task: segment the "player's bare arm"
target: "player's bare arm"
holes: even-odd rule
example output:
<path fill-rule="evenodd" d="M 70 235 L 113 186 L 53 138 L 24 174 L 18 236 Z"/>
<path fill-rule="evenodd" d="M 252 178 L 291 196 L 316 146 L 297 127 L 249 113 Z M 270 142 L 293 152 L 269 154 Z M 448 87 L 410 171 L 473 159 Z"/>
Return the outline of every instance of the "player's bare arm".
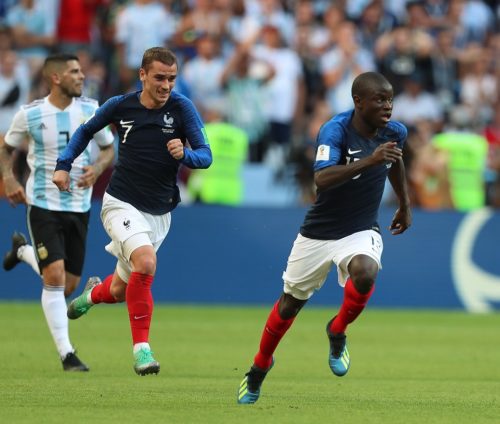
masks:
<path fill-rule="evenodd" d="M 402 150 L 398 148 L 396 142 L 388 142 L 378 146 L 373 153 L 373 154 L 363 159 L 357 160 L 345 165 L 337 165 L 325 168 L 320 170 L 315 173 L 315 181 L 318 191 L 324 190 L 335 187 L 348 181 L 366 169 L 373 166 L 388 163 L 394 163 L 402 158 Z"/>
<path fill-rule="evenodd" d="M 404 164 L 401 158 L 393 164 L 388 175 L 389 180 L 399 201 L 399 207 L 396 211 L 389 228 L 393 235 L 397 235 L 403 233 L 411 226 L 412 218 L 406 179 L 406 174 Z"/>
<path fill-rule="evenodd" d="M 71 192 L 70 187 L 70 181 L 69 172 L 62 170 L 59 170 L 55 171 L 53 176 L 52 181 L 58 188 L 60 191 L 64 191 Z"/>
<path fill-rule="evenodd" d="M 109 146 L 100 147 L 100 153 L 95 163 L 91 165 L 83 167 L 84 172 L 79 179 L 78 183 L 78 187 L 83 188 L 89 188 L 93 186 L 96 182 L 100 175 L 109 167 L 113 160 L 114 156 L 114 149 L 113 145 L 107 145 Z"/>
<path fill-rule="evenodd" d="M 169 152 L 175 159 L 180 160 L 184 158 L 184 147 L 181 140 L 179 139 L 172 139 L 167 143 L 167 147 Z"/>
<path fill-rule="evenodd" d="M 0 171 L 4 185 L 5 194 L 11 206 L 15 207 L 18 204 L 26 204 L 26 197 L 24 189 L 15 176 L 13 172 L 12 159 L 12 152 L 15 150 L 11 147 L 6 145 L 2 140 L 0 143 Z"/>

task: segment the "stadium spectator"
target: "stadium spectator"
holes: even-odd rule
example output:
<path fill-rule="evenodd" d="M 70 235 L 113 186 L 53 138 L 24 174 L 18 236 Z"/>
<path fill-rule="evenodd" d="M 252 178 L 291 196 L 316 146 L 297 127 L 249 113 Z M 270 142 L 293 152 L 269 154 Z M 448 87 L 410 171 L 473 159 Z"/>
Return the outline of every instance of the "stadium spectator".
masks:
<path fill-rule="evenodd" d="M 394 101 L 394 109 L 393 118 L 400 121 L 409 126 L 415 126 L 422 121 L 428 121 L 432 123 L 434 132 L 441 129 L 444 121 L 443 112 L 437 96 L 424 89 L 424 84 L 422 76 L 416 72 L 404 79 L 403 86 L 403 90 L 400 94 L 395 96 Z"/>
<path fill-rule="evenodd" d="M 195 169 L 191 171 L 188 182 L 188 189 L 193 199 L 198 200 L 206 204 L 217 204 L 231 206 L 236 206 L 242 203 L 244 192 L 244 183 L 242 179 L 243 166 L 247 160 L 249 143 L 247 134 L 240 128 L 224 120 L 222 114 L 214 109 L 205 112 L 203 116 L 206 123 L 205 128 L 207 137 L 210 141 L 210 146 L 213 158 L 213 164 L 206 170 Z"/>
<path fill-rule="evenodd" d="M 247 135 L 249 142 L 249 155 L 248 159 L 252 162 L 261 162 L 264 154 L 264 136 L 268 128 L 268 123 L 262 107 L 265 97 L 264 84 L 274 77 L 275 73 L 273 68 L 268 63 L 256 61 L 249 52 L 252 42 L 247 41 L 238 46 L 225 67 L 221 77 L 221 82 L 224 88 L 227 99 L 226 113 L 228 122 L 243 130 Z"/>
<path fill-rule="evenodd" d="M 27 216 L 33 245 L 28 245 L 24 235 L 14 233 L 12 248 L 4 258 L 3 267 L 9 271 L 21 261 L 28 263 L 43 280 L 41 300 L 42 308 L 65 371 L 88 371 L 88 367 L 77 357 L 69 338 L 65 296 L 70 296 L 79 284 L 84 261 L 92 187 L 98 177 L 110 164 L 114 156 L 113 137 L 109 130 L 105 129 L 95 135 L 94 139 L 101 148 L 101 152 L 95 163 L 90 163 L 90 149 L 86 150 L 75 164 L 72 176 L 71 193 L 60 193 L 51 181 L 52 171 L 56 164 L 56 158 L 80 123 L 91 117 L 98 105 L 96 100 L 81 97 L 84 77 L 77 56 L 60 54 L 47 57 L 43 66 L 43 73 L 50 87 L 50 94 L 23 107 L 17 112 L 5 137 L 5 143 L 0 150 L 1 170 L 7 198 L 12 205 L 27 204 Z M 12 172 L 11 152 L 23 144 L 25 137 L 29 139 L 28 163 L 31 171 L 25 190 Z"/>
<path fill-rule="evenodd" d="M 414 127 L 409 127 L 408 139 L 404 149 L 405 167 L 407 171 L 410 193 L 412 205 L 428 210 L 452 210 L 454 207 L 451 196 L 448 167 L 449 161 L 448 155 L 445 151 L 439 150 L 431 143 L 433 133 L 432 123 L 428 121 L 421 121 Z"/>
<path fill-rule="evenodd" d="M 395 95 L 399 94 L 403 91 L 403 87 L 405 79 L 415 73 L 419 74 L 423 77 L 424 88 L 428 90 L 431 79 L 430 72 L 431 72 L 430 57 L 434 42 L 431 36 L 424 31 L 418 31 L 412 32 L 410 28 L 405 26 L 400 26 L 389 32 L 385 33 L 378 38 L 375 44 L 375 53 L 378 71 L 385 75 L 393 86 Z"/>
<path fill-rule="evenodd" d="M 118 13 L 115 24 L 115 37 L 120 85 L 121 91 L 135 91 L 141 85 L 137 79 L 138 71 L 141 65 L 143 51 L 152 46 L 165 46 L 174 33 L 175 26 L 173 17 L 167 10 L 164 5 L 155 0 L 134 0 L 127 4 Z"/>
<path fill-rule="evenodd" d="M 348 109 L 352 104 L 351 89 L 352 83 L 357 76 L 364 72 L 375 70 L 375 64 L 373 54 L 370 52 L 361 48 L 356 39 L 356 27 L 351 21 L 345 21 L 340 24 L 337 35 L 337 41 L 334 47 L 323 55 L 320 62 L 320 68 L 324 85 L 326 88 L 326 98 L 332 114 L 337 114 L 344 110 Z"/>
<path fill-rule="evenodd" d="M 191 59 L 185 63 L 183 73 L 184 80 L 191 94 L 191 99 L 202 114 L 211 109 L 215 109 L 220 113 L 225 113 L 226 108 L 225 99 L 225 95 L 221 79 L 225 66 L 225 61 L 220 52 L 220 44 L 219 40 L 208 34 L 202 34 L 196 41 L 196 55 Z"/>
<path fill-rule="evenodd" d="M 227 17 L 226 12 L 220 9 L 215 1 L 211 0 L 194 0 L 185 12 L 179 17 L 179 21 L 172 38 L 173 48 L 177 55 L 181 63 L 190 59 L 196 55 L 196 42 L 201 35 L 209 35 L 220 40 L 226 35 L 227 27 Z M 239 30 L 248 30 L 248 28 L 244 27 Z"/>
<path fill-rule="evenodd" d="M 432 137 L 432 145 L 439 151 L 445 152 L 448 157 L 447 161 L 448 177 L 452 202 L 455 209 L 461 211 L 469 211 L 483 207 L 486 203 L 485 173 L 488 148 L 488 144 L 485 138 L 472 130 L 473 118 L 469 110 L 463 106 L 456 106 L 450 115 L 451 125 Z"/>
<path fill-rule="evenodd" d="M 15 50 L 8 50 L 1 53 L 0 58 L 0 136 L 4 136 L 15 114 L 21 105 L 27 103 L 29 98 L 30 84 L 29 70 L 25 63 L 18 58 Z"/>
<path fill-rule="evenodd" d="M 69 172 L 73 162 L 87 146 L 93 134 L 109 124 L 114 124 L 120 137 L 118 161 L 103 199 L 101 217 L 105 229 L 112 241 L 106 246 L 106 250 L 117 258 L 117 264 L 113 273 L 103 280 L 89 280 L 82 294 L 73 300 L 68 307 L 68 318 L 77 319 L 98 303 L 113 303 L 126 300 L 133 343 L 134 369 L 137 374 L 142 375 L 160 372 L 160 365 L 154 358 L 149 343 L 149 332 L 153 309 L 151 288 L 156 270 L 157 260 L 156 252 L 169 232 L 172 211 L 180 201 L 179 191 L 176 181 L 178 171 L 181 164 L 191 168 L 207 168 L 212 162 L 211 152 L 206 139 L 203 122 L 190 100 L 172 90 L 176 80 L 178 67 L 175 55 L 164 47 L 156 47 L 145 50 L 139 74 L 143 87 L 141 91 L 113 97 L 103 104 L 91 119 L 80 126 L 59 156 L 52 180 L 63 193 L 69 190 L 71 181 Z M 184 146 L 188 139 L 191 150 Z"/>
<path fill-rule="evenodd" d="M 387 10 L 382 0 L 373 0 L 366 5 L 356 23 L 361 47 L 366 50 L 374 52 L 376 40 L 383 34 L 393 30 L 397 23 L 396 17 Z"/>
<path fill-rule="evenodd" d="M 20 57 L 28 61 L 30 68 L 30 76 L 33 77 L 37 74 L 50 50 L 54 45 L 56 41 L 55 34 L 55 25 L 51 21 L 43 7 L 43 4 L 34 0 L 19 0 L 21 1 L 8 10 L 6 22 L 11 31 L 15 47 Z"/>
<path fill-rule="evenodd" d="M 267 25 L 262 28 L 259 41 L 250 51 L 255 59 L 271 65 L 274 70 L 275 74 L 265 85 L 266 100 L 263 106 L 269 125 L 269 131 L 268 135 L 269 145 L 264 156 L 269 165 L 277 172 L 281 171 L 285 163 L 292 142 L 293 130 L 302 128 L 304 121 L 304 107 L 305 91 L 303 80 L 302 64 L 296 51 L 286 45 L 278 27 Z"/>
<path fill-rule="evenodd" d="M 436 95 L 444 112 L 448 113 L 453 106 L 458 100 L 460 91 L 459 74 L 460 65 L 458 52 L 453 45 L 453 30 L 445 26 L 437 29 L 435 37 L 435 43 L 431 54 L 432 82 L 431 86 L 432 90 Z"/>
<path fill-rule="evenodd" d="M 403 233 L 411 224 L 411 214 L 401 150 L 408 134 L 406 128 L 398 122 L 390 122 L 392 107 L 393 90 L 389 83 L 381 74 L 371 72 L 361 74 L 354 80 L 352 88 L 354 109 L 340 114 L 325 123 L 320 130 L 317 141 L 318 146 L 314 168 L 318 198 L 307 214 L 292 248 L 283 277 L 284 282 L 283 293 L 274 306 L 268 318 L 261 338 L 259 350 L 249 371 L 241 382 L 237 398 L 238 403 L 247 404 L 255 403 L 259 399 L 261 384 L 274 363 L 273 352 L 301 309 L 314 292 L 320 289 L 325 281 L 333 263 L 337 265 L 339 285 L 344 286 L 344 299 L 338 314 L 327 323 L 326 330 L 330 344 L 329 365 L 334 375 L 343 376 L 349 371 L 350 359 L 346 343 L 346 329 L 361 313 L 373 292 L 376 277 L 380 268 L 383 245 L 379 227 L 376 220 L 387 176 L 398 196 L 399 206 L 390 225 L 390 229 L 394 235 Z"/>
<path fill-rule="evenodd" d="M 493 115 L 493 108 L 499 98 L 497 79 L 492 66 L 494 61 L 490 50 L 480 47 L 473 46 L 468 49 L 468 53 L 462 62 L 463 66 L 463 71 L 460 80 L 461 85 L 460 98 L 461 102 L 469 108 L 469 112 L 472 116 L 472 124 L 475 128 L 479 128 L 483 126 L 490 120 Z"/>
<path fill-rule="evenodd" d="M 69 0 L 59 0 L 59 12 L 56 31 L 57 37 L 57 47 L 59 51 L 68 53 L 75 54 L 79 51 L 85 50 L 92 54 L 98 53 L 94 49 L 94 41 L 100 41 L 92 39 L 96 34 L 95 27 L 96 21 L 95 16 L 98 8 L 104 4 L 106 0 L 83 0 L 79 1 Z"/>

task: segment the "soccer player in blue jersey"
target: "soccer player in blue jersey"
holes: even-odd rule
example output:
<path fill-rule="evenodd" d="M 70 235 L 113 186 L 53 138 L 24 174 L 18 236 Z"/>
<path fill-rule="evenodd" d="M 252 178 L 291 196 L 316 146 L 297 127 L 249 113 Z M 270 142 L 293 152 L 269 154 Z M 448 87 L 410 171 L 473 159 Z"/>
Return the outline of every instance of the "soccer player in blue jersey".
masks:
<path fill-rule="evenodd" d="M 60 193 L 51 180 L 57 157 L 80 124 L 92 116 L 98 107 L 98 101 L 81 96 L 85 78 L 77 56 L 57 53 L 46 58 L 43 68 L 43 74 L 50 88 L 49 95 L 24 106 L 16 113 L 0 150 L 0 159 L 6 195 L 12 205 L 27 204 L 27 221 L 33 245 L 29 245 L 22 233 L 14 233 L 11 251 L 4 257 L 3 266 L 8 271 L 22 261 L 26 262 L 44 279 L 41 300 L 42 308 L 62 362 L 65 371 L 88 371 L 88 367 L 77 357 L 69 338 L 66 297 L 70 296 L 79 284 L 84 261 L 92 188 L 98 177 L 111 163 L 114 157 L 113 136 L 108 127 L 95 134 L 94 139 L 100 150 L 97 160 L 92 163 L 90 145 L 76 163 L 73 171 L 74 183 L 71 193 Z M 12 152 L 23 144 L 27 138 L 30 142 L 27 159 L 30 171 L 25 190 L 12 171 Z"/>
<path fill-rule="evenodd" d="M 391 234 L 402 234 L 411 224 L 411 214 L 402 155 L 402 148 L 407 135 L 406 127 L 400 123 L 390 121 L 393 98 L 393 88 L 383 75 L 373 72 L 360 74 L 353 82 L 352 91 L 354 109 L 339 114 L 328 121 L 321 127 L 317 140 L 316 160 L 314 165 L 317 199 L 307 213 L 291 251 L 286 269 L 283 275 L 284 285 L 283 294 L 276 303 L 267 320 L 253 364 L 239 386 L 237 401 L 242 404 L 252 404 L 258 400 L 263 379 L 274 364 L 273 352 L 307 300 L 323 285 L 333 264 L 337 266 L 339 284 L 344 287 L 344 299 L 339 311 L 327 324 L 326 330 L 330 346 L 329 355 L 329 365 L 334 375 L 343 376 L 349 371 L 350 358 L 346 342 L 346 329 L 361 313 L 373 292 L 375 280 L 380 267 L 383 245 L 377 217 L 387 175 L 399 201 L 399 206 L 390 225 Z"/>
<path fill-rule="evenodd" d="M 69 190 L 71 178 L 69 173 L 72 163 L 85 148 L 93 134 L 108 124 L 114 124 L 119 134 L 118 160 L 103 199 L 101 217 L 105 229 L 112 240 L 105 250 L 117 257 L 116 271 L 103 280 L 89 281 L 83 293 L 68 306 L 68 317 L 75 320 L 86 313 L 94 304 L 126 301 L 128 310 L 132 336 L 135 372 L 140 375 L 159 373 L 160 366 L 153 356 L 149 342 L 149 332 L 153 309 L 151 287 L 156 270 L 157 260 L 156 252 L 168 233 L 171 220 L 171 212 L 181 200 L 175 178 L 181 164 L 191 168 L 208 168 L 212 161 L 212 156 L 201 118 L 191 101 L 184 96 L 173 91 L 178 71 L 176 56 L 166 48 L 154 47 L 145 51 L 139 75 L 143 85 L 142 91 L 114 97 L 105 102 L 92 118 L 78 129 L 63 152 L 59 156 L 53 180 L 62 192 Z"/>

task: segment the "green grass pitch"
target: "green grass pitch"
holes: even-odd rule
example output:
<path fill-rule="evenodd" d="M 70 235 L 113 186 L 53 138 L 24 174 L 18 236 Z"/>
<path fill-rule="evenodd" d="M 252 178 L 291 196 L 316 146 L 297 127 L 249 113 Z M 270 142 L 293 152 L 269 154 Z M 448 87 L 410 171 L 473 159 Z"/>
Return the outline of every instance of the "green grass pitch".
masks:
<path fill-rule="evenodd" d="M 39 303 L 4 303 L 0 304 L 1 363 L 0 368 L 0 421 L 6 423 L 181 423 L 250 423 L 254 424 L 271 423 L 385 423 L 500 423 L 500 314 L 473 315 L 460 312 L 367 309 L 349 330 L 348 339 L 352 365 L 348 375 L 341 378 L 332 375 L 327 363 L 328 342 L 325 333 L 325 324 L 338 309 L 305 307 L 275 353 L 276 363 L 263 385 L 260 400 L 254 405 L 237 405 L 236 399 L 237 388 L 256 351 L 264 322 L 271 307 L 213 307 L 156 305 L 151 333 L 151 344 L 162 370 L 158 376 L 137 377 L 132 368 L 131 341 L 125 305 L 99 305 L 79 320 L 70 323 L 71 336 L 81 358 L 92 370 L 88 373 L 63 373 Z"/>

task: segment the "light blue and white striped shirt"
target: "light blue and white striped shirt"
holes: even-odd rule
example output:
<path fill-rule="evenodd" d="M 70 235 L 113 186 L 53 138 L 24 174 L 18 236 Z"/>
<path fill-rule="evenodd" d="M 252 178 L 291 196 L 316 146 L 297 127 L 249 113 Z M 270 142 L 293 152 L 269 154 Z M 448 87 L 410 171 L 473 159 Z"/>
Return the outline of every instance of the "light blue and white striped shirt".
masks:
<path fill-rule="evenodd" d="M 75 97 L 70 105 L 62 110 L 51 104 L 47 97 L 23 106 L 16 114 L 10 127 L 5 137 L 6 144 L 16 148 L 21 146 L 26 139 L 29 143 L 27 161 L 31 171 L 26 186 L 27 203 L 48 210 L 74 212 L 85 212 L 90 209 L 92 188 L 81 188 L 77 186 L 77 181 L 84 172 L 83 167 L 91 164 L 91 154 L 92 144 L 88 145 L 84 152 L 75 160 L 71 173 L 71 193 L 65 192 L 60 192 L 52 180 L 57 158 L 64 149 L 72 135 L 80 125 L 93 116 L 99 104 L 96 100 L 84 97 Z M 114 137 L 107 126 L 93 136 L 97 145 L 103 147 L 113 143 Z"/>

